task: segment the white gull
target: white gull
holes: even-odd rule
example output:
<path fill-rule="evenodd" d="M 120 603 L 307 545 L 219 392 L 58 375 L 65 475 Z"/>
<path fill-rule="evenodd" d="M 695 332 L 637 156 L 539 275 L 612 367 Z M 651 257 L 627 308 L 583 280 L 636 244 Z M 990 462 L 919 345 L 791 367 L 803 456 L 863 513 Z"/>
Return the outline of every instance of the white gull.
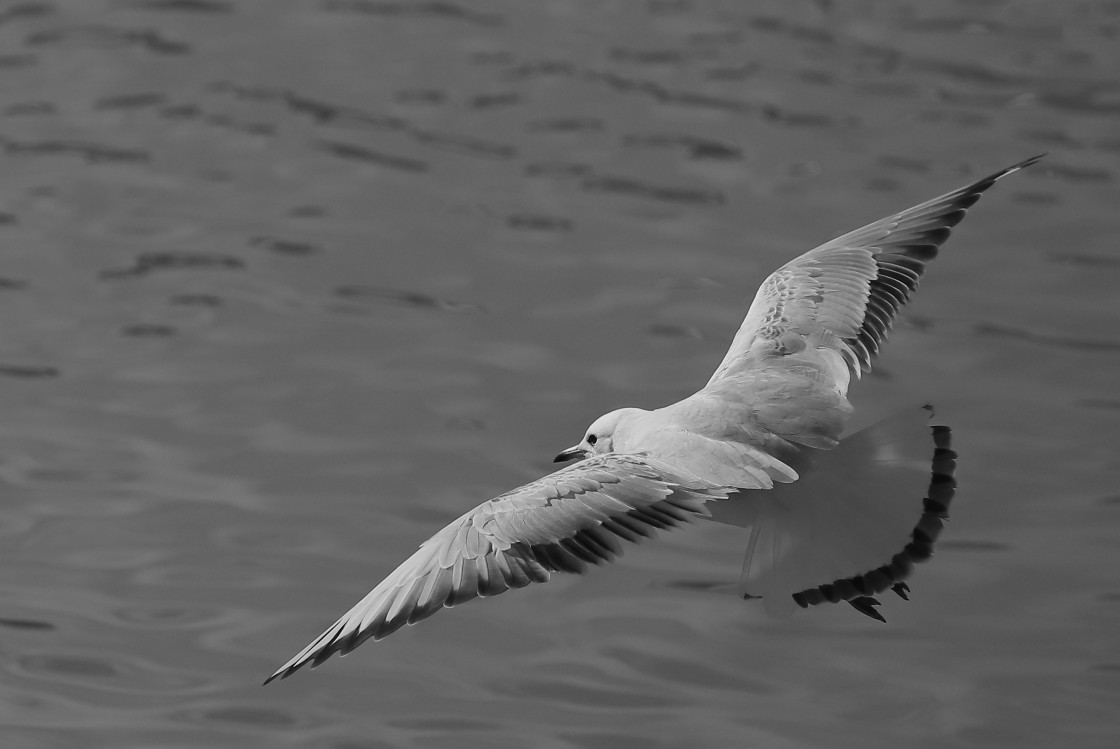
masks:
<path fill-rule="evenodd" d="M 1001 178 L 1036 162 L 1038 156 L 830 241 L 790 261 L 765 279 L 724 359 L 701 391 L 655 411 L 624 407 L 596 419 L 578 444 L 561 452 L 556 461 L 579 459 L 576 463 L 477 506 L 434 535 L 354 607 L 265 681 L 289 676 L 305 664 L 317 666 L 335 653 L 346 654 L 368 639 L 381 639 L 444 608 L 548 580 L 554 571 L 578 573 L 622 554 L 624 544 L 701 517 L 751 528 L 740 584 L 745 597 L 761 597 L 767 610 L 778 615 L 813 604 L 846 601 L 866 615 L 882 620 L 874 594 L 890 588 L 905 599 L 912 563 L 929 558 L 954 491 L 955 454 L 949 447 L 949 428 L 928 425 L 928 406 L 907 411 L 848 436 L 843 433 L 852 410 L 846 395 L 851 379 L 868 371 L 898 312 L 916 289 L 927 264 L 981 194 Z"/>

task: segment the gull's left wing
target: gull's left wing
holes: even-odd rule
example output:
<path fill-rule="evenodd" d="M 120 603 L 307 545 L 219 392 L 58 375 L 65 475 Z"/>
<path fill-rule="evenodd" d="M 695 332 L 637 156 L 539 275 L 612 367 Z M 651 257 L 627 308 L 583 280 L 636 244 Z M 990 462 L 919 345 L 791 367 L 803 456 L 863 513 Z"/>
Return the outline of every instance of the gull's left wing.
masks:
<path fill-rule="evenodd" d="M 346 654 L 369 638 L 381 639 L 402 627 L 479 596 L 491 596 L 532 583 L 547 582 L 552 571 L 582 573 L 588 565 L 610 561 L 623 552 L 620 540 L 637 542 L 661 529 L 675 527 L 698 516 L 709 516 L 707 501 L 726 499 L 729 491 L 675 469 L 663 461 L 643 456 L 612 453 L 587 459 L 481 504 L 434 535 L 362 600 L 266 681 L 289 676 L 308 662 L 314 668 L 335 653 Z"/>
<path fill-rule="evenodd" d="M 969 209 L 997 181 L 1036 162 L 1041 156 L 1025 160 L 970 184 L 822 244 L 785 264 L 763 282 L 729 349 L 705 389 L 709 389 L 758 365 L 760 351 L 782 354 L 803 348 L 808 340 L 841 353 L 849 373 L 843 375 L 842 390 L 846 390 L 848 376 L 870 371 L 871 363 L 892 326 L 894 318 L 917 288 L 925 267 Z"/>

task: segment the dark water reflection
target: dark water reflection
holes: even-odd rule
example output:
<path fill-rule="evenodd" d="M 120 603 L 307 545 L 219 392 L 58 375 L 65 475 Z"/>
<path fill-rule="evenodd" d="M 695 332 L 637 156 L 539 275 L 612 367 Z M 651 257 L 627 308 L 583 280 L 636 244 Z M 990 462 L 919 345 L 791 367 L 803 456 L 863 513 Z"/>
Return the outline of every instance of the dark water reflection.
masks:
<path fill-rule="evenodd" d="M 487 2 L 74 0 L 18 3 L 0 11 L 0 314 L 1 476 L 7 501 L 0 517 L 0 742 L 6 747 L 258 746 L 345 747 L 611 747 L 712 746 L 1115 747 L 1120 736 L 1120 581 L 1117 577 L 1120 307 L 1115 298 L 1120 106 L 1120 2 L 981 3 Z M 912 602 L 885 603 L 886 627 L 837 608 L 777 622 L 726 592 L 739 571 L 740 532 L 704 525 L 631 552 L 619 566 L 447 613 L 318 671 L 262 689 L 257 684 L 436 528 L 479 501 L 541 474 L 596 414 L 621 405 L 659 406 L 705 381 L 765 273 L 814 243 L 1045 149 L 1047 161 L 993 190 L 946 248 L 874 373 L 854 393 L 871 412 L 930 398 L 954 430 L 961 454 L 959 503 L 935 562 L 914 578 Z"/>

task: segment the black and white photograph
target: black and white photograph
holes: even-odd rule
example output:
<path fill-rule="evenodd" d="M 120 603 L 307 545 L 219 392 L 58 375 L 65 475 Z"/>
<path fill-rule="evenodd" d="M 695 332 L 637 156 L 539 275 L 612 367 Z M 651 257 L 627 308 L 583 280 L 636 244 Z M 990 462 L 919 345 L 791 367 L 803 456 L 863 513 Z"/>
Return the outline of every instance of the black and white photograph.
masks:
<path fill-rule="evenodd" d="M 0 740 L 2 749 L 900 749 L 1116 749 L 1120 728 L 1120 0 L 14 0 L 0 4 Z"/>

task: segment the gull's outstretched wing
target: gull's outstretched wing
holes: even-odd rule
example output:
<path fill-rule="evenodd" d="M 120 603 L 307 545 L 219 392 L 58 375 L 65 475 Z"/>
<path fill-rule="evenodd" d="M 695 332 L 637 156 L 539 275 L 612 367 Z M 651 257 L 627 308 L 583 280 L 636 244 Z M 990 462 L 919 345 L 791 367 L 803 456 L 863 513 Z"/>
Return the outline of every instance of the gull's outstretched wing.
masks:
<path fill-rule="evenodd" d="M 870 370 L 871 361 L 885 339 L 897 313 L 917 287 L 925 267 L 981 194 L 1003 177 L 1035 163 L 1042 156 L 1031 158 L 946 194 L 832 240 L 790 261 L 764 280 L 730 348 L 708 383 L 708 387 L 754 365 L 757 355 L 772 349 L 781 352 L 802 347 L 810 335 L 839 351 L 852 375 Z"/>
<path fill-rule="evenodd" d="M 609 453 L 584 460 L 477 506 L 433 536 L 361 601 L 265 682 L 286 677 L 308 663 L 315 667 L 335 653 L 347 654 L 368 638 L 381 639 L 402 627 L 474 598 L 497 595 L 509 589 L 547 581 L 552 571 L 581 573 L 588 565 L 610 561 L 623 552 L 620 539 L 636 543 L 659 529 L 669 528 L 710 513 L 704 503 L 727 498 L 727 490 L 675 470 L 663 461 L 641 456 Z"/>

